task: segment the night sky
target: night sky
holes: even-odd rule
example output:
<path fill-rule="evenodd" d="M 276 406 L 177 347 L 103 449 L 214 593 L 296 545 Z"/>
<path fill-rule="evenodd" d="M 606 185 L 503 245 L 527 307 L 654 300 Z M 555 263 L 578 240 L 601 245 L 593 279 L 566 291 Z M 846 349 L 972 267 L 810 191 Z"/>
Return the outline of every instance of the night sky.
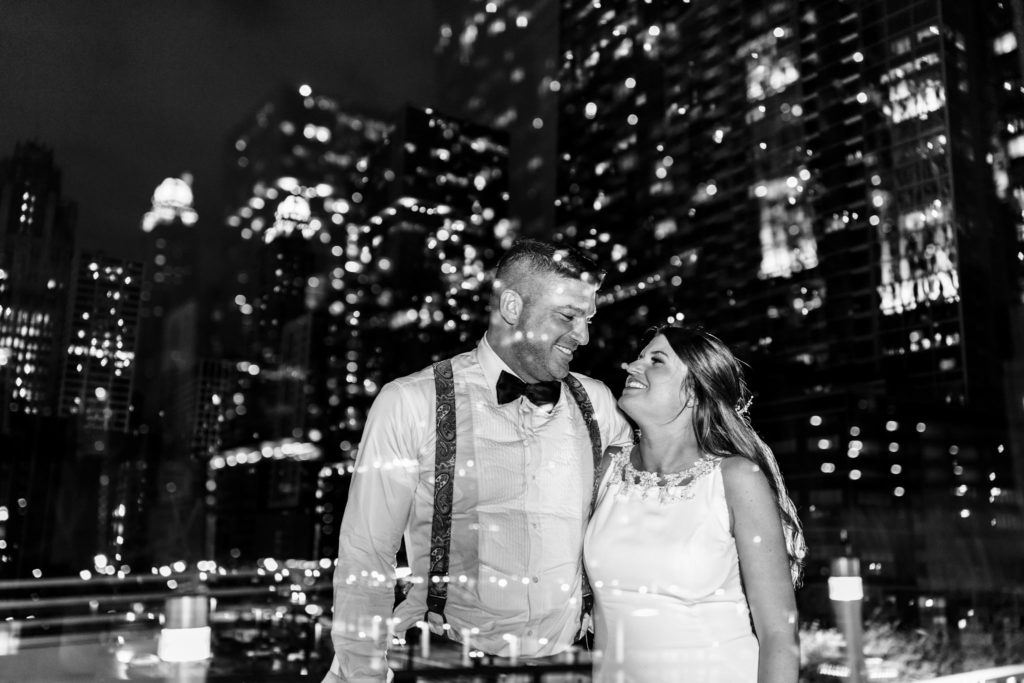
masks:
<path fill-rule="evenodd" d="M 56 162 L 63 170 L 63 196 L 79 203 L 78 244 L 120 256 L 141 256 L 140 221 L 160 180 L 189 170 L 193 175 L 200 230 L 222 229 L 222 154 L 226 132 L 262 104 L 279 85 L 304 83 L 357 109 L 386 117 L 406 102 L 427 106 L 434 103 L 434 45 L 437 33 L 431 0 L 44 0 L 0 0 L 0 158 L 9 156 L 18 140 L 36 139 L 54 149 Z"/>

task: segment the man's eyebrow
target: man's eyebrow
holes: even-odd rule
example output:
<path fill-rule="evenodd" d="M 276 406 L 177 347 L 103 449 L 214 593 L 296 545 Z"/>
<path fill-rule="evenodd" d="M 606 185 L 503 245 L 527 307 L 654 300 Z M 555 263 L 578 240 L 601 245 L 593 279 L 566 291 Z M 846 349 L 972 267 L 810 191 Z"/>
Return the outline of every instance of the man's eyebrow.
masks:
<path fill-rule="evenodd" d="M 571 304 L 564 304 L 564 305 L 557 307 L 561 310 L 570 310 L 576 313 L 583 315 L 587 315 L 587 310 L 578 306 Z"/>

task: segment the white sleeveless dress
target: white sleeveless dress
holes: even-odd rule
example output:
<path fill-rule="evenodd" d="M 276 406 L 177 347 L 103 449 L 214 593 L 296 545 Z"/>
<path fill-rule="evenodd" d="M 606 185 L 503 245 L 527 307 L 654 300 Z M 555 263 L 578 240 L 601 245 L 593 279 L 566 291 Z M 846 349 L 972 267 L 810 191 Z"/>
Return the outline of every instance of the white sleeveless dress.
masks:
<path fill-rule="evenodd" d="M 753 633 L 746 598 L 741 585 L 737 549 L 731 534 L 719 458 L 711 469 L 695 479 L 691 487 L 658 485 L 652 475 L 635 475 L 627 450 L 614 457 L 600 485 L 598 501 L 584 540 L 585 565 L 595 594 L 595 683 L 754 683 L 757 678 L 758 644 Z"/>

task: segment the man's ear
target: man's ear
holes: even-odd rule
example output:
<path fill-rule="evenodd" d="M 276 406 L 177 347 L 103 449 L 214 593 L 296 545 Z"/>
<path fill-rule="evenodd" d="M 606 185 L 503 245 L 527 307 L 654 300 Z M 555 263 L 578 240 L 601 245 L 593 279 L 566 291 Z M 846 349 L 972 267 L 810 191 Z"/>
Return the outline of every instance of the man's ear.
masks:
<path fill-rule="evenodd" d="M 518 323 L 523 311 L 523 300 L 521 295 L 517 292 L 511 289 L 505 289 L 500 295 L 498 305 L 499 312 L 503 320 L 510 325 L 515 325 Z"/>

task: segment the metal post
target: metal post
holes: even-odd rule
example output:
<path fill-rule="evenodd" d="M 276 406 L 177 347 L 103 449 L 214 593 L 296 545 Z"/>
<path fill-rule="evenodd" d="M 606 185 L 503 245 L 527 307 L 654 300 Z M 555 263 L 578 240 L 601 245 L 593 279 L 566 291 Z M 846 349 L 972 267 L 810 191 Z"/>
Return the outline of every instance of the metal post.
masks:
<path fill-rule="evenodd" d="M 863 584 L 860 574 L 859 559 L 850 557 L 841 557 L 833 559 L 831 566 L 831 575 L 828 581 L 830 598 L 834 606 L 838 623 L 844 635 L 846 646 L 846 657 L 849 673 L 847 680 L 851 683 L 864 683 L 867 679 L 864 665 L 862 612 L 863 594 Z"/>
<path fill-rule="evenodd" d="M 158 655 L 163 661 L 180 662 L 202 661 L 211 657 L 211 635 L 208 618 L 209 614 L 209 597 L 204 594 L 197 595 L 174 595 L 166 600 L 165 619 L 158 644 Z"/>

